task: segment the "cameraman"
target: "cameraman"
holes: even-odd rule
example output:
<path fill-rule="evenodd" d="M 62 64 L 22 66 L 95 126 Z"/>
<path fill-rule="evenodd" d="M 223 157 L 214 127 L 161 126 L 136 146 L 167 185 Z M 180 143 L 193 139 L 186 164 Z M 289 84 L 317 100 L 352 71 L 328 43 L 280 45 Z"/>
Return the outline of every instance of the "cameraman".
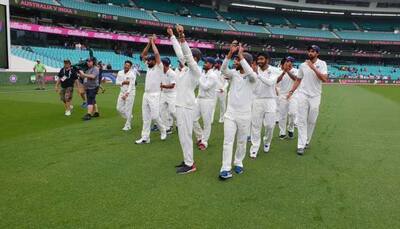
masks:
<path fill-rule="evenodd" d="M 83 80 L 83 84 L 85 88 L 86 92 L 87 102 L 88 106 L 87 107 L 87 114 L 84 115 L 83 120 L 88 121 L 86 120 L 91 120 L 92 117 L 98 117 L 100 116 L 98 110 L 96 100 L 97 91 L 99 86 L 99 70 L 96 66 L 96 59 L 92 57 L 88 59 L 87 60 L 87 66 L 88 68 L 84 73 L 81 69 L 79 72 L 80 78 L 84 79 Z"/>

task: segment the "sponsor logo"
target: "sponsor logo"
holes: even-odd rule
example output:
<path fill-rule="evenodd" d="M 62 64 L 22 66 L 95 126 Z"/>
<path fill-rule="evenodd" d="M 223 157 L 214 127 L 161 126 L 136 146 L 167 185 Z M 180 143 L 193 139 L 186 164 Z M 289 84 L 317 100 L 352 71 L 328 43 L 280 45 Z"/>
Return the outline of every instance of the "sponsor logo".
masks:
<path fill-rule="evenodd" d="M 12 83 L 16 83 L 18 79 L 16 75 L 14 74 L 9 77 L 9 82 Z"/>

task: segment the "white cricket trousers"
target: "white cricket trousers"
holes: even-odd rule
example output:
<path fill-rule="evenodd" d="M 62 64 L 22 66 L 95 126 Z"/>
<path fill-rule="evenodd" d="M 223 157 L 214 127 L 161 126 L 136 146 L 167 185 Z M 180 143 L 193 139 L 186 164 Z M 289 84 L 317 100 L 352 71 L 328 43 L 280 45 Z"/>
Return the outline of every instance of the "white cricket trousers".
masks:
<path fill-rule="evenodd" d="M 291 97 L 288 101 L 286 95 L 283 95 L 279 97 L 279 116 L 280 114 L 279 123 L 280 135 L 286 135 L 286 131 L 288 130 L 290 132 L 294 132 L 294 128 L 296 119 L 297 109 L 297 101 L 295 95 L 291 96 Z"/>
<path fill-rule="evenodd" d="M 233 149 L 234 141 L 236 135 L 236 150 L 233 163 L 236 167 L 237 166 L 243 167 L 243 159 L 245 158 L 246 152 L 247 137 L 250 132 L 251 118 L 251 114 L 245 115 L 238 115 L 226 114 L 224 118 L 224 138 L 222 160 L 222 166 L 220 171 L 229 171 L 232 169 Z"/>
<path fill-rule="evenodd" d="M 219 117 L 219 121 L 223 121 L 224 120 L 224 116 L 226 108 L 226 99 L 227 95 L 226 92 L 217 92 L 217 100 L 219 104 L 220 113 Z"/>
<path fill-rule="evenodd" d="M 305 148 L 306 144 L 310 143 L 311 139 L 319 113 L 319 107 L 321 99 L 321 96 L 310 97 L 302 93 L 297 94 L 298 108 L 298 116 L 297 120 L 298 132 L 298 148 Z"/>
<path fill-rule="evenodd" d="M 198 98 L 197 101 L 197 108 L 195 109 L 194 116 L 194 130 L 197 140 L 201 140 L 203 144 L 207 147 L 208 145 L 208 141 L 211 133 L 212 125 L 213 112 L 214 112 L 216 100 L 214 99 L 208 99 Z M 200 117 L 202 118 L 203 122 L 203 126 L 204 128 L 202 129 L 199 122 Z"/>
<path fill-rule="evenodd" d="M 279 110 L 280 102 L 278 95 L 276 98 L 276 109 L 275 118 L 275 122 L 279 122 L 280 114 L 280 108 Z"/>
<path fill-rule="evenodd" d="M 250 152 L 257 154 L 260 146 L 261 140 L 261 133 L 263 124 L 265 128 L 265 134 L 263 140 L 265 144 L 270 145 L 271 143 L 274 129 L 276 120 L 276 111 L 277 107 L 275 98 L 263 98 L 261 99 L 257 99 L 253 100 L 252 106 L 251 129 L 251 139 L 252 145 L 250 149 Z"/>
<path fill-rule="evenodd" d="M 166 129 L 163 123 L 162 122 L 159 114 L 160 114 L 159 110 L 160 106 L 160 93 L 149 93 L 145 92 L 143 96 L 142 109 L 143 126 L 142 133 L 142 138 L 146 140 L 150 139 L 150 134 L 151 122 L 154 121 L 157 125 L 159 129 L 161 134 L 165 133 Z"/>
<path fill-rule="evenodd" d="M 161 94 L 160 103 L 160 116 L 163 123 L 166 127 L 170 127 L 173 126 L 173 121 L 176 120 L 176 109 L 175 105 L 176 99 L 176 93 L 172 92 L 168 92 L 166 93 L 162 92 Z"/>
<path fill-rule="evenodd" d="M 176 118 L 178 129 L 178 134 L 181 147 L 183 152 L 183 156 L 184 162 L 187 166 L 192 166 L 194 162 L 193 155 L 193 143 L 192 134 L 193 130 L 194 110 L 179 106 L 176 106 Z"/>
<path fill-rule="evenodd" d="M 126 94 L 122 92 L 121 91 L 118 97 L 117 103 L 117 107 L 116 108 L 119 113 L 126 121 L 125 126 L 131 126 L 132 115 L 132 111 L 135 97 L 135 91 L 131 91 L 133 92 L 130 92 L 128 97 L 125 100 L 121 98 Z"/>

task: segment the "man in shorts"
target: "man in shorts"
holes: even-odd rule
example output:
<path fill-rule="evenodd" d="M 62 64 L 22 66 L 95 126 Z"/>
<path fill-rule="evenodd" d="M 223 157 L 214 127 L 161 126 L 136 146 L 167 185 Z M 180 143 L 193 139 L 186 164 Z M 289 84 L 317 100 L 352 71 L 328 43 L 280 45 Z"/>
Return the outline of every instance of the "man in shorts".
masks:
<path fill-rule="evenodd" d="M 98 82 L 99 74 L 99 70 L 95 64 L 96 60 L 96 59 L 91 57 L 87 60 L 87 64 L 88 68 L 84 73 L 81 69 L 79 72 L 80 77 L 83 78 L 84 83 L 83 84 L 85 88 L 88 106 L 87 107 L 87 113 L 83 118 L 83 120 L 88 121 L 86 120 L 91 120 L 92 117 L 99 117 L 100 115 L 98 111 L 96 100 L 97 90 L 98 92 L 99 80 Z"/>
<path fill-rule="evenodd" d="M 71 66 L 71 62 L 69 59 L 65 59 L 67 60 L 64 60 L 64 66 L 60 71 L 57 76 L 58 76 L 58 79 L 55 86 L 56 90 L 60 95 L 60 99 L 64 104 L 65 112 L 65 116 L 70 116 L 72 112 L 73 107 L 71 103 L 72 103 L 73 91 L 74 84 L 78 77 L 77 74 L 77 70 Z"/>

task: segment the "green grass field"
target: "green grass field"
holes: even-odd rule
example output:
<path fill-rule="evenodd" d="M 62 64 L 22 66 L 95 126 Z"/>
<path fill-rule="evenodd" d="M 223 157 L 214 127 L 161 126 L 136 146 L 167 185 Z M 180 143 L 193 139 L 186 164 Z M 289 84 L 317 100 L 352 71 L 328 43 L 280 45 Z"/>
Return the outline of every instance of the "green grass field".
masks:
<path fill-rule="evenodd" d="M 84 111 L 79 107 L 80 98 L 74 93 L 75 110 L 72 117 L 64 117 L 62 105 L 54 91 L 33 91 L 31 86 L 0 86 L 0 228 L 400 228 L 400 87 L 371 87 L 325 85 L 320 114 L 311 149 L 302 157 L 295 156 L 296 140 L 278 140 L 276 132 L 269 155 L 261 153 L 257 160 L 245 159 L 245 173 L 225 182 L 217 180 L 222 155 L 223 125 L 214 122 L 209 148 L 206 152 L 195 151 L 195 160 L 199 171 L 189 175 L 177 175 L 173 166 L 183 160 L 176 133 L 165 142 L 160 142 L 158 133 L 152 133 L 152 143 L 148 145 L 135 145 L 133 140 L 139 137 L 141 129 L 141 99 L 144 89 L 139 85 L 136 95 L 133 131 L 126 133 L 121 130 L 125 122 L 116 114 L 115 105 L 118 89 L 108 85 L 106 94 L 100 95 L 98 101 L 102 118 L 86 122 L 81 121 Z"/>

